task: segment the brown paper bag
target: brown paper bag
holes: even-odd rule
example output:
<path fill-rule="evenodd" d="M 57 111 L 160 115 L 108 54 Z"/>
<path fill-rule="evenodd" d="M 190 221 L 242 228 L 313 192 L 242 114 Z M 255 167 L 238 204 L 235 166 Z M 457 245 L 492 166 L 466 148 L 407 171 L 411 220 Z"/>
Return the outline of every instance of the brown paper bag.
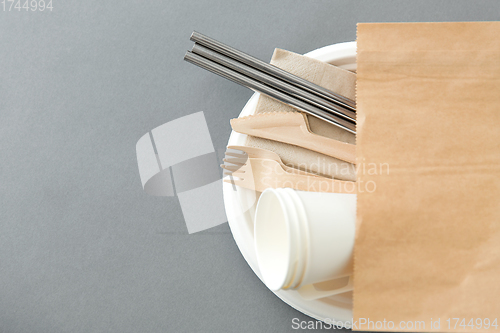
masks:
<path fill-rule="evenodd" d="M 358 193 L 358 231 L 355 245 L 354 312 L 353 330 L 386 331 L 449 331 L 500 332 L 500 77 L 500 22 L 476 23 L 428 23 L 358 24 L 357 107 L 358 111 L 357 146 L 358 182 L 370 182 L 375 190 Z"/>

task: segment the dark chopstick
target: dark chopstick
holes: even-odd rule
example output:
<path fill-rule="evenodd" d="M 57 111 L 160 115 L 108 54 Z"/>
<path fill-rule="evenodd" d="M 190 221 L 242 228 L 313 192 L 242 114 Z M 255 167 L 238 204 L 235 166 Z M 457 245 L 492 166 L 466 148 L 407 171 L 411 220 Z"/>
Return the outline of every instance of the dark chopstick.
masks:
<path fill-rule="evenodd" d="M 351 133 L 355 134 L 355 124 L 323 110 L 315 106 L 268 85 L 254 79 L 206 58 L 192 52 L 188 51 L 183 59 L 187 61 L 212 72 L 255 91 L 263 93 L 275 99 L 290 105 L 299 110 L 328 122 Z"/>
<path fill-rule="evenodd" d="M 342 106 L 355 112 L 355 101 L 354 101 L 308 81 L 287 72 L 275 66 L 271 65 L 245 53 L 222 43 L 195 31 L 191 35 L 191 40 L 210 49 L 236 60 L 265 73 L 303 89 L 311 93 L 322 97 L 331 102 Z"/>
<path fill-rule="evenodd" d="M 299 88 L 284 81 L 280 80 L 273 76 L 269 75 L 254 68 L 223 55 L 217 52 L 195 43 L 192 49 L 192 52 L 242 74 L 265 84 L 273 87 L 295 97 L 311 104 L 317 107 L 354 123 L 356 122 L 356 113 L 337 104 L 332 103 L 309 92 Z"/>

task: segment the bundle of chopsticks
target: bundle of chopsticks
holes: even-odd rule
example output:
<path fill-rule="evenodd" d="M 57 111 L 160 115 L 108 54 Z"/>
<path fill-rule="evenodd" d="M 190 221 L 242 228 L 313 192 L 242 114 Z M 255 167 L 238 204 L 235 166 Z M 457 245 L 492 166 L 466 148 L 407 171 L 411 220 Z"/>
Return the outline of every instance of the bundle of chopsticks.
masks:
<path fill-rule="evenodd" d="M 349 99 L 260 60 L 197 32 L 193 32 L 190 39 L 195 42 L 191 51 L 187 51 L 184 60 L 210 71 L 234 82 L 287 104 L 301 111 L 321 119 L 352 133 L 355 133 L 356 119 L 355 102 Z"/>

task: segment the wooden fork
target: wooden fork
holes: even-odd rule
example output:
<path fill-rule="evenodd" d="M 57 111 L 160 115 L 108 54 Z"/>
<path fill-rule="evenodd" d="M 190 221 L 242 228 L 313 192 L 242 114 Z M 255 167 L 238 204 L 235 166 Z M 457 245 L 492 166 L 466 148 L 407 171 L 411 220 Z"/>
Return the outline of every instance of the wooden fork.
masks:
<path fill-rule="evenodd" d="M 232 180 L 224 179 L 224 182 L 236 184 L 235 185 L 261 192 L 268 188 L 291 188 L 303 191 L 325 192 L 340 193 L 356 193 L 356 182 L 344 181 L 321 177 L 288 172 L 277 161 L 268 159 L 256 158 L 249 158 L 242 164 L 234 164 L 233 167 L 226 165 L 221 166 L 228 171 L 223 174 L 226 176 L 232 176 Z"/>
<path fill-rule="evenodd" d="M 236 171 L 236 165 L 242 165 L 246 162 L 247 158 L 258 158 L 265 159 L 274 160 L 279 163 L 284 170 L 291 173 L 324 178 L 324 177 L 285 165 L 282 161 L 279 155 L 272 151 L 260 148 L 255 147 L 243 146 L 228 146 L 228 151 L 225 152 L 226 157 L 223 161 L 226 163 L 224 168 L 230 171 Z M 243 152 L 244 154 L 240 153 L 236 153 L 229 150 L 234 150 Z"/>

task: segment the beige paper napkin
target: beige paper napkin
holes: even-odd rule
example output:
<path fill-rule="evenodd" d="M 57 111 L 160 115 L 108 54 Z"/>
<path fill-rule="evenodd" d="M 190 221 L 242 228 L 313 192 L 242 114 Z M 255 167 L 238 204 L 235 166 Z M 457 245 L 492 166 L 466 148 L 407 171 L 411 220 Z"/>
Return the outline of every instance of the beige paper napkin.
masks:
<path fill-rule="evenodd" d="M 358 126 L 357 133 L 357 163 L 389 163 L 389 174 L 383 171 L 376 174 L 358 173 L 358 181 L 376 183 L 376 192 L 358 193 L 358 231 L 355 246 L 354 302 L 354 330 L 401 331 L 450 331 L 499 332 L 500 308 L 500 22 L 484 22 L 480 23 L 442 23 L 358 24 L 357 93 Z M 360 325 L 371 320 L 372 326 Z M 395 326 L 388 327 L 390 320 Z"/>
<path fill-rule="evenodd" d="M 279 49 L 275 49 L 271 62 L 275 66 L 351 99 L 355 100 L 355 91 L 356 75 L 348 71 L 314 59 L 291 52 Z M 284 163 L 290 166 L 332 178 L 344 180 L 355 181 L 356 174 L 354 165 L 343 161 L 296 146 L 256 137 L 248 137 L 247 145 L 274 151 L 281 157 Z M 345 142 L 354 144 L 355 140 L 354 135 L 314 117 L 308 116 L 309 125 L 313 133 Z M 256 113 L 269 112 L 297 112 L 294 108 L 261 94 L 256 109 Z"/>

